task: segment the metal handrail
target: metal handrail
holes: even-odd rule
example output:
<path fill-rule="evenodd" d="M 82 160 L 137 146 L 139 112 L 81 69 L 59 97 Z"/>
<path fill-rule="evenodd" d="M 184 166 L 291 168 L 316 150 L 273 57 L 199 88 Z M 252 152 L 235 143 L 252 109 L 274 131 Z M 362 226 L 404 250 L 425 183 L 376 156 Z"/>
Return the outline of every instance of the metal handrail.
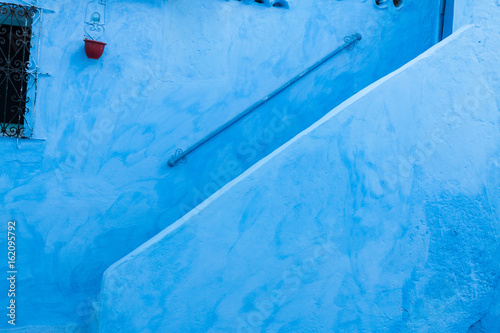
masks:
<path fill-rule="evenodd" d="M 232 119 L 184 151 L 178 148 L 173 156 L 169 159 L 168 164 L 171 168 L 179 164 L 177 163 L 184 163 L 188 160 L 185 157 L 231 126 L 285 90 L 310 73 L 341 52 L 345 49 L 351 49 L 357 41 L 361 40 L 362 36 L 358 33 L 351 35 L 344 38 L 344 44 L 299 74 L 279 88 L 260 100 Z"/>

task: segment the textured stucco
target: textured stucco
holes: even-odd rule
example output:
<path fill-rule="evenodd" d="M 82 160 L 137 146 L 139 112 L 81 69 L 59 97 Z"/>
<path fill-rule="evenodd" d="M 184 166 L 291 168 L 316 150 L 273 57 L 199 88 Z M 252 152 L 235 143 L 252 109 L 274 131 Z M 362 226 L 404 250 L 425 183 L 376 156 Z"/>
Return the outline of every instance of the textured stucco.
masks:
<path fill-rule="evenodd" d="M 435 0 L 408 2 L 402 10 L 375 8 L 373 1 L 289 1 L 290 9 L 268 7 L 255 3 L 191 0 L 109 0 L 105 35 L 102 40 L 108 43 L 103 58 L 97 61 L 87 59 L 83 51 L 85 0 L 40 0 L 39 5 L 55 11 L 44 15 L 41 45 L 41 71 L 51 75 L 41 77 L 39 82 L 35 131 L 36 140 L 23 142 L 0 137 L 0 215 L 5 220 L 0 225 L 0 232 L 4 232 L 9 218 L 18 220 L 18 327 L 33 325 L 78 325 L 83 328 L 91 323 L 102 274 L 107 267 L 165 228 L 241 172 L 318 119 L 346 98 L 415 57 L 435 42 L 438 18 L 438 5 Z M 364 38 L 353 50 L 345 52 L 313 75 L 237 127 L 192 156 L 188 164 L 172 169 L 167 167 L 167 160 L 176 148 L 186 148 L 341 44 L 344 36 L 360 32 Z M 6 249 L 4 237 L 0 239 L 1 252 Z M 264 136 L 274 129 L 272 140 Z M 0 328 L 8 327 L 5 321 L 0 321 Z"/>
<path fill-rule="evenodd" d="M 500 9 L 500 2 L 497 0 L 487 0 L 483 1 L 477 0 L 453 0 L 454 4 L 454 14 L 453 27 L 456 31 L 465 25 L 472 24 L 491 30 L 500 27 L 500 22 L 498 19 L 498 13 Z"/>
<path fill-rule="evenodd" d="M 500 70 L 498 66 L 500 39 L 496 32 L 471 26 L 459 31 L 406 66 L 360 92 L 229 184 L 197 208 L 106 271 L 101 295 L 100 328 L 105 332 L 229 332 L 463 332 L 480 330 L 479 325 L 490 325 L 488 332 L 498 332 L 498 305 L 493 301 L 499 273 L 500 197 Z"/>

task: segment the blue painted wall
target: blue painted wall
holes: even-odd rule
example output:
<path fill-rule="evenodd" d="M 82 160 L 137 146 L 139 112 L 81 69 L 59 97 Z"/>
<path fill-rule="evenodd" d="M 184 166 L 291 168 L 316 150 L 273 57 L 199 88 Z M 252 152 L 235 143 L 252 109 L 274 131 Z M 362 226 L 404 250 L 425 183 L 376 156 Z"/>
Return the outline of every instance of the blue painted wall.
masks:
<path fill-rule="evenodd" d="M 0 137 L 0 214 L 5 220 L 0 229 L 4 233 L 8 219 L 18 220 L 19 310 L 18 325 L 89 325 L 104 269 L 169 225 L 236 176 L 347 98 L 374 81 L 399 67 L 435 43 L 439 10 L 435 0 L 408 2 L 398 11 L 392 6 L 379 10 L 372 1 L 291 1 L 289 9 L 268 7 L 255 3 L 192 0 L 108 1 L 107 29 L 102 41 L 108 42 L 103 59 L 96 61 L 87 59 L 83 51 L 85 1 L 40 1 L 40 6 L 56 11 L 43 17 L 40 70 L 51 75 L 41 78 L 38 91 L 35 140 L 23 142 Z M 191 156 L 188 164 L 172 169 L 165 164 L 175 149 L 189 146 L 341 44 L 344 37 L 355 32 L 363 34 L 363 41 L 337 58 L 234 129 Z M 0 245 L 3 252 L 6 247 L 3 239 Z"/>
<path fill-rule="evenodd" d="M 489 328 L 485 332 L 497 332 L 499 304 L 494 302 L 499 271 L 500 199 L 500 69 L 497 65 L 500 37 L 497 32 L 470 26 L 447 39 L 401 69 L 370 86 L 341 105 L 211 197 L 197 208 L 106 271 L 101 296 L 100 327 L 101 331 L 200 332 L 400 332 L 478 332 L 478 324 Z"/>
<path fill-rule="evenodd" d="M 473 23 L 491 31 L 498 31 L 500 28 L 500 21 L 497 19 L 500 14 L 500 2 L 496 1 L 482 1 L 460 0 L 456 0 L 455 11 L 454 29 L 458 29 L 460 25 Z M 494 298 L 490 305 L 488 311 L 470 328 L 470 333 L 495 332 L 499 330 L 500 314 L 500 280 L 497 284 Z M 499 76 L 491 76 L 498 83 L 500 80 Z"/>
<path fill-rule="evenodd" d="M 445 4 L 444 9 L 443 33 L 443 38 L 447 37 L 453 33 L 453 29 L 454 9 L 454 0 L 446 0 L 444 4 Z"/>

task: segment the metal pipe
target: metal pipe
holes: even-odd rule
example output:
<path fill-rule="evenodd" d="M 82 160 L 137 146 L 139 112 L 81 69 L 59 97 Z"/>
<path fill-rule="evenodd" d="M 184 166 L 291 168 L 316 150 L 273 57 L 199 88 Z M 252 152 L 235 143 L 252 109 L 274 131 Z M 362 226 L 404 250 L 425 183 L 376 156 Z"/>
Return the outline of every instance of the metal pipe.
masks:
<path fill-rule="evenodd" d="M 443 40 L 444 32 L 445 11 L 446 9 L 446 0 L 441 0 L 439 17 L 438 38 L 438 42 L 439 42 Z"/>
<path fill-rule="evenodd" d="M 232 119 L 184 151 L 180 149 L 177 149 L 175 155 L 172 155 L 168 162 L 169 167 L 175 167 L 179 162 L 185 162 L 187 154 L 188 155 L 231 126 L 239 121 L 264 104 L 269 101 L 304 77 L 312 72 L 345 49 L 350 48 L 353 44 L 362 39 L 362 36 L 358 33 L 348 36 L 344 38 L 344 44 L 299 74 L 279 88 L 260 100 Z"/>

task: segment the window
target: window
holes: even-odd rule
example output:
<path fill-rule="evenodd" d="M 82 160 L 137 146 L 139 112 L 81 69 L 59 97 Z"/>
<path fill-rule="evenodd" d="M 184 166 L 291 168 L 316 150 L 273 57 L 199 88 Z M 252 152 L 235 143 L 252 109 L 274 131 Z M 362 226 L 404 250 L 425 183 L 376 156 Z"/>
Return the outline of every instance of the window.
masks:
<path fill-rule="evenodd" d="M 34 96 L 29 92 L 33 87 L 36 92 L 37 68 L 31 58 L 33 30 L 32 26 L 38 10 L 36 7 L 30 7 L 13 4 L 0 3 L 0 135 L 9 137 L 22 138 L 30 138 L 33 132 L 30 109 L 34 104 Z"/>

